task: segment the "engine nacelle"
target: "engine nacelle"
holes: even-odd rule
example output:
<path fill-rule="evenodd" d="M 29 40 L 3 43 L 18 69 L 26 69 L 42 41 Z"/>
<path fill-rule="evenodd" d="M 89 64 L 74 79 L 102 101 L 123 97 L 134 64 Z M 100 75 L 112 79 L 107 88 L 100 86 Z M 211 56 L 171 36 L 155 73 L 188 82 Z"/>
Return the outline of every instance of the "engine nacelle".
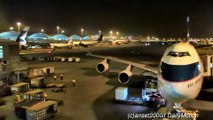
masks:
<path fill-rule="evenodd" d="M 1 65 L 7 65 L 7 60 L 3 59 L 1 63 L 3 64 Z"/>
<path fill-rule="evenodd" d="M 105 60 L 97 64 L 96 69 L 99 73 L 102 73 L 108 70 L 109 69 L 109 65 L 107 61 L 107 59 L 105 59 Z"/>
<path fill-rule="evenodd" d="M 119 82 L 123 84 L 127 84 L 129 82 L 130 78 L 133 74 L 130 70 L 123 70 L 125 71 L 120 72 L 118 76 L 118 78 Z"/>

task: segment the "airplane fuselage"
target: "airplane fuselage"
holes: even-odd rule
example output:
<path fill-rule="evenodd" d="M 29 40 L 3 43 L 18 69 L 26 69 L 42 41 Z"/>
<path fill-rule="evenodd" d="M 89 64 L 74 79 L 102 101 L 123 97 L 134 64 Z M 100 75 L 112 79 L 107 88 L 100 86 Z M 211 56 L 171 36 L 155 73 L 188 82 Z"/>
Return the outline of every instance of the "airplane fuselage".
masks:
<path fill-rule="evenodd" d="M 203 65 L 201 60 L 198 54 L 193 46 L 188 43 L 183 42 L 172 45 L 165 52 L 162 58 L 158 68 L 158 75 L 157 73 L 158 81 L 158 89 L 163 97 L 169 101 L 172 102 L 177 103 L 181 103 L 195 99 L 198 95 L 201 89 L 203 81 Z"/>

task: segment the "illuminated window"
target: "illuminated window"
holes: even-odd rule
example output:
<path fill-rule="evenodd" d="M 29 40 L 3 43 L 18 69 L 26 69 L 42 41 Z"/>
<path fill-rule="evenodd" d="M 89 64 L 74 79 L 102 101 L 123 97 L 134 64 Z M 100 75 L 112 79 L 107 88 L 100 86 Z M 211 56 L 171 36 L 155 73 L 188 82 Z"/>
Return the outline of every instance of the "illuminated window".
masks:
<path fill-rule="evenodd" d="M 3 58 L 4 57 L 3 52 L 3 46 L 0 46 L 0 58 Z"/>

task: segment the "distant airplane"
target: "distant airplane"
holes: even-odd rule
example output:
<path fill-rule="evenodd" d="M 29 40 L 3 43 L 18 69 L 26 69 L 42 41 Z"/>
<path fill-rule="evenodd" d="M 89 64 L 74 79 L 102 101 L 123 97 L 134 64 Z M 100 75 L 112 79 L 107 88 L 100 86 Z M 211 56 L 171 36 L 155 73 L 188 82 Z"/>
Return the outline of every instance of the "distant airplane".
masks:
<path fill-rule="evenodd" d="M 28 49 L 37 48 L 41 48 L 41 46 L 39 45 L 29 45 L 26 39 L 27 38 L 28 30 L 29 32 L 29 27 L 28 26 L 23 29 L 23 30 L 19 35 L 16 40 L 16 42 L 19 42 L 19 49 Z"/>
<path fill-rule="evenodd" d="M 106 37 L 104 38 L 106 39 L 101 42 L 108 43 L 114 45 L 126 44 L 130 43 L 139 42 L 139 40 L 134 40 L 130 38 L 122 39 L 113 39 L 110 37 Z"/>
<path fill-rule="evenodd" d="M 21 33 L 19 35 L 16 40 L 16 42 L 19 42 L 19 48 L 22 49 L 26 48 L 27 46 L 27 39 L 26 41 L 28 30 L 29 32 L 29 27 L 25 27 Z"/>
<path fill-rule="evenodd" d="M 103 35 L 101 34 L 97 40 L 79 40 L 73 41 L 73 45 L 78 46 L 86 47 L 90 45 L 96 45 L 97 43 L 101 43 L 103 39 Z"/>
<path fill-rule="evenodd" d="M 130 43 L 130 40 L 126 39 L 117 39 L 115 40 L 109 40 L 113 43 L 111 44 L 117 44 L 118 45 L 122 44 L 126 44 Z"/>
<path fill-rule="evenodd" d="M 94 45 L 98 43 L 98 41 L 96 40 L 75 40 L 77 41 L 73 41 L 73 45 L 76 46 L 81 46 L 86 47 L 90 45 Z"/>
<path fill-rule="evenodd" d="M 71 38 L 67 43 L 50 43 L 50 47 L 53 48 L 64 48 L 62 47 L 72 48 L 73 44 L 73 42 Z"/>
<path fill-rule="evenodd" d="M 103 39 L 103 34 L 101 34 L 97 40 L 99 44 Z"/>

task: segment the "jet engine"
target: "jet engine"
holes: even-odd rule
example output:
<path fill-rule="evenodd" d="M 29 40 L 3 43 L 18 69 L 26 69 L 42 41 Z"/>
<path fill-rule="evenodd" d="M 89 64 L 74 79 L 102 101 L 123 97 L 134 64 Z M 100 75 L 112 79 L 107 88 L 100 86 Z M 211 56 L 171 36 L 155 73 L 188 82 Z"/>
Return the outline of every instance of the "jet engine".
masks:
<path fill-rule="evenodd" d="M 118 76 L 118 78 L 119 82 L 123 84 L 127 84 L 129 81 L 131 76 L 133 75 L 132 71 L 132 67 L 130 64 L 126 69 L 126 70 L 120 72 Z"/>
<path fill-rule="evenodd" d="M 103 61 L 97 64 L 96 69 L 99 73 L 102 73 L 108 70 L 109 68 L 109 64 L 107 59 L 104 59 Z"/>
<path fill-rule="evenodd" d="M 1 65 L 7 65 L 7 60 L 3 59 L 1 63 L 3 64 Z"/>

